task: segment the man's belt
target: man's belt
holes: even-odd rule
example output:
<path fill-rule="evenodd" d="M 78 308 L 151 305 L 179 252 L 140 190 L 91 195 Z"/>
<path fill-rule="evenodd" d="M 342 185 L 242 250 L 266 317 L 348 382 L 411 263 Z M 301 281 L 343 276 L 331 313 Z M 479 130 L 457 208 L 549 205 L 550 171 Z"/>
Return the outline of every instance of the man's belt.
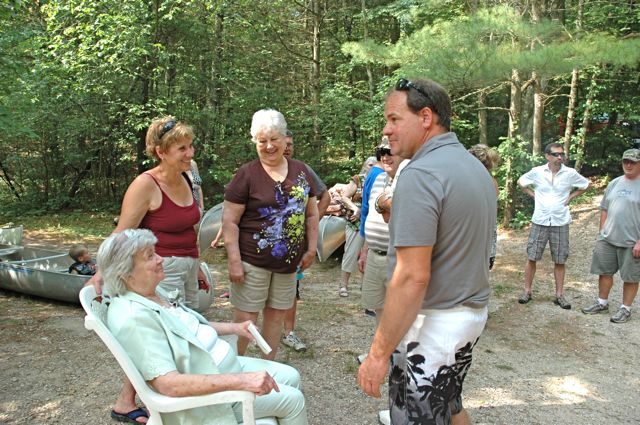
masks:
<path fill-rule="evenodd" d="M 387 251 L 378 250 L 374 249 L 371 249 L 371 251 L 381 256 L 385 256 L 387 255 Z"/>

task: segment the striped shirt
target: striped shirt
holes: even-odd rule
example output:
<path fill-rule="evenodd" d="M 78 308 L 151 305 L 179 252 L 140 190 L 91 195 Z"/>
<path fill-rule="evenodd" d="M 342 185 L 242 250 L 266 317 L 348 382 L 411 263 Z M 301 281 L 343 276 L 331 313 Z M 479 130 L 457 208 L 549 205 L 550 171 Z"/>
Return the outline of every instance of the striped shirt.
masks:
<path fill-rule="evenodd" d="M 369 212 L 366 218 L 365 227 L 365 239 L 369 248 L 374 250 L 386 252 L 388 250 L 389 238 L 389 231 L 388 224 L 384 222 L 382 215 L 373 208 L 376 199 L 390 182 L 387 174 L 383 172 L 379 174 L 374 182 L 370 193 L 369 202 Z"/>

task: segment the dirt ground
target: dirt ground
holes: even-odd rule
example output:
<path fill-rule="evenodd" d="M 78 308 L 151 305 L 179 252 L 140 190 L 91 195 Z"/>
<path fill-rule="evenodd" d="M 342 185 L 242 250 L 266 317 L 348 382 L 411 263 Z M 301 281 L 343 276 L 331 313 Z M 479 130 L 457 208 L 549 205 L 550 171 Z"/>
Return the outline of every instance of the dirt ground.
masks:
<path fill-rule="evenodd" d="M 640 424 L 640 375 L 637 364 L 640 341 L 640 314 L 636 312 L 627 324 L 612 324 L 605 315 L 585 316 L 578 309 L 593 301 L 598 279 L 589 274 L 589 265 L 599 214 L 594 204 L 574 207 L 574 222 L 571 227 L 571 256 L 567 266 L 566 293 L 574 308 L 568 312 L 552 304 L 553 288 L 552 266 L 547 253 L 539 265 L 534 288 L 534 300 L 526 306 L 515 302 L 521 290 L 527 230 L 500 233 L 498 256 L 492 278 L 493 293 L 487 327 L 474 353 L 474 361 L 465 384 L 464 395 L 465 404 L 475 424 Z M 76 306 L 0 291 L 0 424 L 109 424 L 109 408 L 120 387 L 121 373 L 113 358 L 96 336 L 83 329 L 83 310 Z M 367 349 L 374 329 L 374 319 L 364 315 L 359 303 L 359 278 L 353 279 L 349 298 L 340 298 L 337 292 L 340 275 L 339 259 L 333 257 L 326 262 L 314 265 L 306 274 L 303 284 L 297 332 L 310 345 L 307 353 L 294 353 L 281 345 L 277 358 L 301 370 L 311 425 L 351 424 L 358 425 L 375 424 L 377 411 L 385 407 L 386 400 L 366 398 L 356 385 L 357 364 L 354 357 Z M 206 255 L 217 278 L 217 294 L 226 291 L 226 281 L 222 253 L 214 252 Z M 226 299 L 218 298 L 206 314 L 211 319 L 229 320 L 230 307 Z M 72 243 L 34 232 L 27 232 L 27 242 L 60 247 Z M 616 278 L 610 305 L 617 307 L 621 299 L 621 282 Z"/>

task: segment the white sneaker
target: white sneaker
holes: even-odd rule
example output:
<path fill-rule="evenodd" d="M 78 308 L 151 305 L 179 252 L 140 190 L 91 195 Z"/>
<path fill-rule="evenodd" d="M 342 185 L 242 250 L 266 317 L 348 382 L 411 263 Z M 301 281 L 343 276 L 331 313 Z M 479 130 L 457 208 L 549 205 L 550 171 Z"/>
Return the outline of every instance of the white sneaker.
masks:
<path fill-rule="evenodd" d="M 295 351 L 300 352 L 306 351 L 307 347 L 297 335 L 292 331 L 289 334 L 282 337 L 282 343 L 287 346 L 294 349 Z"/>
<path fill-rule="evenodd" d="M 383 425 L 391 425 L 390 412 L 390 410 L 383 410 L 379 412 L 378 417 L 379 423 Z"/>

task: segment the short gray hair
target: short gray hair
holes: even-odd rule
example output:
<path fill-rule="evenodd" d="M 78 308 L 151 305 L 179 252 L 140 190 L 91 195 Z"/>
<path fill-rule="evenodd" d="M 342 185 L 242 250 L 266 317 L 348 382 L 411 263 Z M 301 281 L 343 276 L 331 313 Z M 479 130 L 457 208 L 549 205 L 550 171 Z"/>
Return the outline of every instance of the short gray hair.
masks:
<path fill-rule="evenodd" d="M 364 162 L 361 168 L 360 174 L 367 174 L 370 169 L 370 168 L 374 166 L 378 159 L 374 156 L 369 156 Z"/>
<path fill-rule="evenodd" d="M 285 137 L 287 130 L 287 123 L 282 113 L 273 109 L 262 109 L 253 114 L 251 128 L 251 133 L 252 139 L 255 143 L 258 133 L 264 132 L 275 131 Z"/>
<path fill-rule="evenodd" d="M 97 258 L 98 267 L 103 277 L 105 293 L 113 296 L 122 295 L 128 292 L 126 282 L 133 270 L 134 266 L 134 256 L 145 248 L 152 247 L 157 243 L 157 239 L 151 231 L 147 229 L 127 229 L 121 232 L 113 234 L 103 241 L 98 251 Z"/>

